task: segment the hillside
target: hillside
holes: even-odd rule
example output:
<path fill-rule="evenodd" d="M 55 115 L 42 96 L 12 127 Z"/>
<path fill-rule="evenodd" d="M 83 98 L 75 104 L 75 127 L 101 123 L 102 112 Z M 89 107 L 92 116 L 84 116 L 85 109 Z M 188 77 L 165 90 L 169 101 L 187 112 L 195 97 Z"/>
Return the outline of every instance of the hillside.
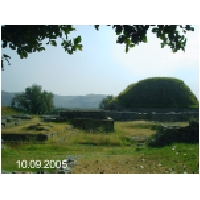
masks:
<path fill-rule="evenodd" d="M 15 95 L 15 93 L 12 93 L 6 92 L 3 90 L 1 90 L 1 106 L 11 106 L 11 101 L 12 99 Z"/>
<path fill-rule="evenodd" d="M 130 85 L 115 98 L 114 102 L 117 102 L 121 107 L 126 108 L 194 108 L 198 107 L 199 103 L 197 98 L 192 92 L 188 86 L 181 80 L 169 77 L 152 77 L 154 78 L 149 78 Z"/>
<path fill-rule="evenodd" d="M 27 111 L 20 109 L 13 108 L 6 106 L 1 106 L 1 116 L 10 115 L 20 114 L 24 114 L 29 113 Z"/>
<path fill-rule="evenodd" d="M 76 108 L 87 109 L 94 108 L 98 108 L 100 101 L 107 95 L 101 94 L 89 94 L 85 96 L 62 96 L 54 95 L 54 105 L 58 108 L 62 107 L 63 108 L 69 108 L 71 109 Z"/>

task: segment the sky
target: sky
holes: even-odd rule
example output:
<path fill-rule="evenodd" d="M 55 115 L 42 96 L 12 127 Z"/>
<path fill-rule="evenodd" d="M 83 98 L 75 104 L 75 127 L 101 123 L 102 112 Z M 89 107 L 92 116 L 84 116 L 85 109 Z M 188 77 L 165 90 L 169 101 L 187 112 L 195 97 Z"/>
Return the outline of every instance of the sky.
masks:
<path fill-rule="evenodd" d="M 70 32 L 70 38 L 80 35 L 82 36 L 83 51 L 77 51 L 72 55 L 68 55 L 60 45 L 62 39 L 57 39 L 58 47 L 45 46 L 46 50 L 42 52 L 34 52 L 29 55 L 27 59 L 20 59 L 16 52 L 8 48 L 1 48 L 1 54 L 7 54 L 11 56 L 11 63 L 10 67 L 5 61 L 5 70 L 1 74 L 1 89 L 7 92 L 24 92 L 24 89 L 35 84 L 42 86 L 42 90 L 46 90 L 62 96 L 73 96 L 89 94 L 91 93 L 98 94 L 106 94 L 116 96 L 121 92 L 129 85 L 138 81 L 151 77 L 161 76 L 168 77 L 174 77 L 183 80 L 189 87 L 194 94 L 199 98 L 199 26 L 194 26 L 195 30 L 186 33 L 187 42 L 186 47 L 186 52 L 181 52 L 173 53 L 169 47 L 161 48 L 160 46 L 161 40 L 156 38 L 156 35 L 151 32 L 150 28 L 148 32 L 148 43 L 141 43 L 137 46 L 133 48 L 127 53 L 125 51 L 125 45 L 116 43 L 117 36 L 111 26 L 100 26 L 97 32 L 93 26 L 85 25 L 76 26 L 76 31 Z"/>

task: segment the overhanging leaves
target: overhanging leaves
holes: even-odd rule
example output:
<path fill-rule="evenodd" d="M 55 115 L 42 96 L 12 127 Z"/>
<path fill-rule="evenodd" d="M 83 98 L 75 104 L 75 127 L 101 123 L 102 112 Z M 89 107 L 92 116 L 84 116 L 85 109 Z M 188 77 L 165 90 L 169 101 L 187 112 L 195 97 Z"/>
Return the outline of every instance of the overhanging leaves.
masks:
<path fill-rule="evenodd" d="M 38 51 L 38 52 L 46 50 L 42 43 L 43 39 L 48 39 L 49 41 L 45 43 L 57 47 L 57 38 L 62 38 L 62 42 L 61 45 L 65 50 L 68 54 L 72 55 L 76 50 L 82 51 L 82 39 L 80 35 L 73 39 L 72 41 L 68 39 L 69 32 L 77 30 L 73 26 L 69 25 L 46 25 L 48 26 L 40 25 L 39 26 L 33 25 L 6 25 L 1 27 L 1 35 L 2 47 L 4 48 L 8 47 L 17 52 L 21 59 L 27 58 L 30 53 Z M 167 45 L 171 48 L 174 53 L 180 50 L 185 51 L 186 41 L 184 34 L 188 31 L 194 31 L 193 27 L 189 25 L 184 26 L 172 25 L 113 25 L 112 28 L 118 36 L 116 43 L 125 44 L 125 48 L 126 52 L 137 45 L 142 42 L 147 43 L 148 42 L 147 33 L 150 27 L 152 32 L 156 35 L 156 37 L 162 40 L 161 44 L 161 48 Z M 3 56 L 2 60 L 7 60 L 9 64 L 8 57 Z M 95 29 L 99 31 L 99 25 L 94 25 Z M 179 26 L 182 30 L 182 34 L 178 30 Z"/>

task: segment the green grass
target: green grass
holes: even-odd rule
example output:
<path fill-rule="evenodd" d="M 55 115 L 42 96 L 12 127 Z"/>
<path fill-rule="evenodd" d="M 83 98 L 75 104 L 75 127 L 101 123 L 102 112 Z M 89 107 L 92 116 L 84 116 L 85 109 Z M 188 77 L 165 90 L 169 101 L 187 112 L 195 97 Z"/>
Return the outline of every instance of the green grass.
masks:
<path fill-rule="evenodd" d="M 28 114 L 28 111 L 21 109 L 12 108 L 7 106 L 1 106 L 1 115 L 9 115 L 20 114 L 25 113 L 23 114 Z"/>
<path fill-rule="evenodd" d="M 160 148 L 151 148 L 146 145 L 137 151 L 136 150 L 136 144 L 130 139 L 132 136 L 145 135 L 149 136 L 155 133 L 155 130 L 151 130 L 151 126 L 156 124 L 152 122 L 115 122 L 115 133 L 104 133 L 100 134 L 92 133 L 86 133 L 80 130 L 75 130 L 77 133 L 71 133 L 72 130 L 65 130 L 66 123 L 43 123 L 47 125 L 53 125 L 53 128 L 59 132 L 58 136 L 50 140 L 43 144 L 27 143 L 7 144 L 7 148 L 1 150 L 1 168 L 5 170 L 28 171 L 34 171 L 38 170 L 37 168 L 31 169 L 23 169 L 18 167 L 17 160 L 41 160 L 43 163 L 45 159 L 52 160 L 64 159 L 68 155 L 79 155 L 78 166 L 74 168 L 74 173 L 99 173 L 99 171 L 103 169 L 107 173 L 169 173 L 172 168 L 174 173 L 184 173 L 183 166 L 186 166 L 185 172 L 190 173 L 198 173 L 199 148 L 199 144 L 184 144 L 182 143 L 174 144 Z M 67 137 L 59 142 L 58 139 L 63 137 L 66 135 Z M 182 123 L 181 126 L 188 125 L 188 123 Z M 45 170 L 51 171 L 53 169 L 50 168 Z M 34 123 L 38 120 L 33 119 Z"/>
<path fill-rule="evenodd" d="M 156 157 L 163 164 L 165 168 L 174 168 L 176 172 L 182 172 L 182 165 L 185 165 L 186 167 L 186 171 L 189 173 L 194 173 L 192 172 L 198 173 L 199 153 L 199 144 L 190 144 L 180 143 L 176 143 L 169 146 L 167 146 L 160 148 L 147 148 L 145 151 L 145 156 L 148 158 L 152 158 L 152 155 Z"/>

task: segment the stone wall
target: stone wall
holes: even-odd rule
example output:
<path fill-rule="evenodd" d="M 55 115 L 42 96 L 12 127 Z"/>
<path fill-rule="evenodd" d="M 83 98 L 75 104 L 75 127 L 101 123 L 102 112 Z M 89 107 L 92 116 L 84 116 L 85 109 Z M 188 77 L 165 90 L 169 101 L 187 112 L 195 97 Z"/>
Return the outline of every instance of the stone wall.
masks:
<path fill-rule="evenodd" d="M 37 142 L 43 142 L 48 140 L 48 134 L 20 134 L 8 133 L 4 134 L 6 133 L 1 133 L 1 138 L 2 138 L 4 142 L 8 142 L 10 141 L 15 142 L 13 141 L 20 142 L 28 142 L 32 141 Z"/>
<path fill-rule="evenodd" d="M 160 146 L 169 145 L 173 143 L 180 143 L 178 142 L 185 143 L 199 143 L 199 122 L 191 122 L 190 121 L 189 126 L 182 127 L 176 126 L 160 126 L 155 135 L 155 136 L 152 137 L 149 142 L 149 146 Z"/>
<path fill-rule="evenodd" d="M 73 110 L 75 111 L 68 111 L 62 112 L 60 113 L 60 117 L 65 118 L 67 118 L 69 120 L 76 118 L 87 118 L 100 119 L 104 119 L 108 116 L 106 116 L 106 112 L 104 111 L 90 111 L 84 110 L 86 111 Z"/>
<path fill-rule="evenodd" d="M 199 112 L 199 109 L 197 108 L 186 109 L 170 108 L 162 108 L 164 109 L 160 108 L 135 108 L 131 109 L 121 110 L 117 110 L 115 111 L 126 112 L 130 112 L 145 113 L 149 113 L 153 112 L 160 113 L 167 113 L 171 112 L 180 113 L 184 112 L 188 113 L 193 112 Z"/>
<path fill-rule="evenodd" d="M 10 117 L 2 117 L 1 120 L 1 127 L 2 129 L 6 127 L 12 126 L 16 126 L 20 124 L 21 119 L 18 118 L 18 119 Z"/>
<path fill-rule="evenodd" d="M 192 118 L 199 118 L 199 114 L 198 110 L 188 110 L 184 112 L 179 112 L 184 110 L 183 109 L 181 110 L 177 113 L 176 114 L 174 109 L 173 112 L 163 112 L 166 111 L 170 111 L 170 109 L 151 109 L 153 112 L 148 112 L 146 111 L 150 111 L 150 109 L 142 110 L 146 112 L 132 112 L 124 111 L 125 112 L 111 111 L 73 111 L 61 112 L 60 115 L 61 118 L 66 119 L 66 121 L 70 121 L 75 118 L 85 118 L 102 119 L 106 119 L 104 118 L 109 117 L 117 121 L 130 121 L 139 120 L 154 121 L 158 121 L 162 122 L 164 121 L 175 122 L 188 121 Z M 157 113 L 154 111 L 163 111 L 159 113 Z"/>
<path fill-rule="evenodd" d="M 92 130 L 102 132 L 110 132 L 114 131 L 114 120 L 112 119 L 100 119 L 84 118 L 74 118 L 72 121 L 73 126 L 76 128 L 82 129 L 85 130 Z"/>
<path fill-rule="evenodd" d="M 41 118 L 41 122 L 66 122 L 67 120 L 67 118 L 65 117 L 58 117 L 56 118 Z"/>
<path fill-rule="evenodd" d="M 28 114 L 20 114 L 16 115 L 12 115 L 12 118 L 16 118 L 25 119 L 32 119 L 32 116 Z"/>
<path fill-rule="evenodd" d="M 192 118 L 194 118 L 198 119 L 199 117 L 199 112 L 179 113 L 146 113 L 128 112 L 115 112 L 109 111 L 111 112 L 107 112 L 107 116 L 112 118 L 116 121 L 130 121 L 139 120 L 154 121 L 165 122 L 163 121 L 173 122 L 177 122 L 188 121 Z"/>

